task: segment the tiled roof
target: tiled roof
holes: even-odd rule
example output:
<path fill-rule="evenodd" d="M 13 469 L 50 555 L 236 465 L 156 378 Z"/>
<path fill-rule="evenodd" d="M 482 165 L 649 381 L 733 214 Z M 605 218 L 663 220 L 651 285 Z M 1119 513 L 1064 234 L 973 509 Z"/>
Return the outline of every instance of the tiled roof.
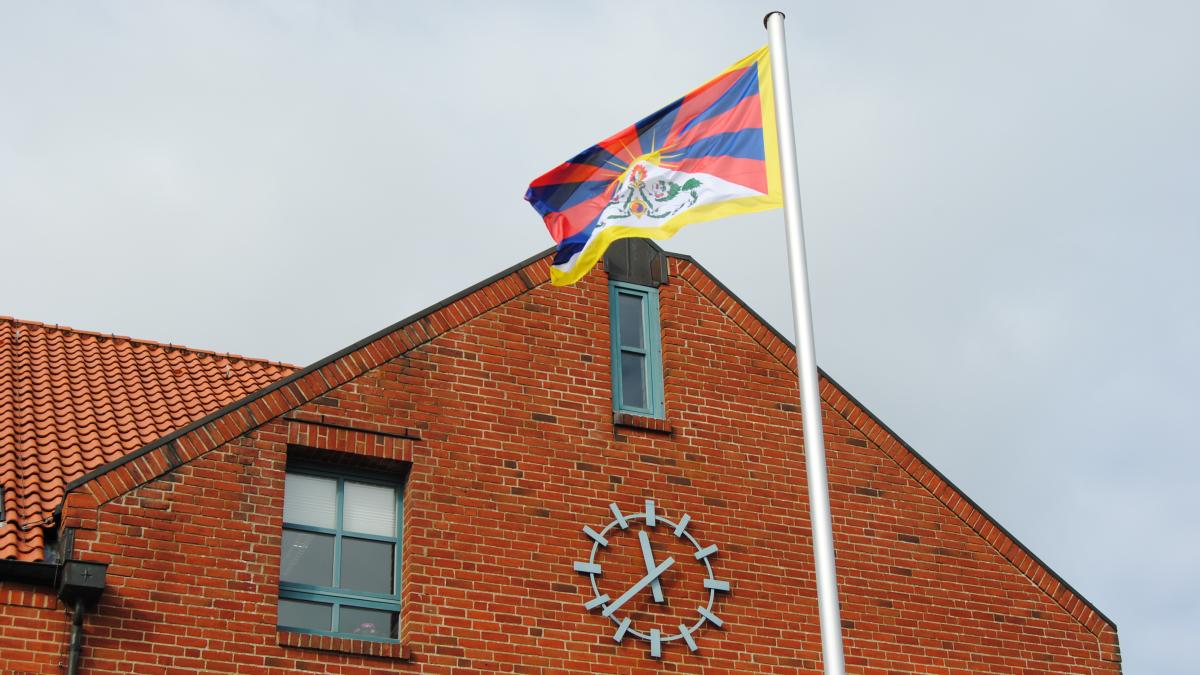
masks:
<path fill-rule="evenodd" d="M 0 317 L 0 485 L 3 489 L 3 521 L 0 525 L 0 559 L 43 560 L 43 525 L 48 525 L 69 481 L 239 399 L 294 371 L 291 365 Z"/>

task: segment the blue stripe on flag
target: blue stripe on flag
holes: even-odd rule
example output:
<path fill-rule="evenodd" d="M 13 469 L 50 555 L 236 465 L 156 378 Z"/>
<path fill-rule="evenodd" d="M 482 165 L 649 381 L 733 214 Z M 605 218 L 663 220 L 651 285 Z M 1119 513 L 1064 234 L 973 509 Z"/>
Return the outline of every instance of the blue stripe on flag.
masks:
<path fill-rule="evenodd" d="M 681 135 L 693 126 L 707 119 L 714 117 L 734 108 L 745 98 L 759 92 L 757 68 L 746 68 L 746 73 L 737 79 L 725 93 L 720 96 L 707 108 L 688 121 L 681 130 Z"/>
<path fill-rule="evenodd" d="M 603 180 L 569 183 L 563 183 L 529 188 L 525 197 L 542 216 L 549 213 L 563 211 L 582 202 L 602 194 L 612 183 L 611 179 Z"/>
<path fill-rule="evenodd" d="M 576 242 L 568 243 L 564 242 L 558 246 L 552 264 L 559 265 L 566 263 L 575 255 L 585 247 L 586 243 Z"/>
<path fill-rule="evenodd" d="M 626 163 L 618 158 L 611 152 L 597 145 L 593 145 L 577 154 L 563 164 L 578 164 L 606 168 L 610 168 L 618 171 L 623 170 Z"/>
<path fill-rule="evenodd" d="M 765 156 L 763 144 L 763 130 L 759 128 L 750 128 L 732 132 L 717 134 L 701 139 L 690 145 L 664 154 L 664 159 L 671 162 L 702 157 L 717 156 L 764 160 Z"/>
<path fill-rule="evenodd" d="M 664 145 L 684 99 L 681 98 L 641 120 L 635 124 L 640 144 L 640 153 L 644 155 L 656 151 Z"/>

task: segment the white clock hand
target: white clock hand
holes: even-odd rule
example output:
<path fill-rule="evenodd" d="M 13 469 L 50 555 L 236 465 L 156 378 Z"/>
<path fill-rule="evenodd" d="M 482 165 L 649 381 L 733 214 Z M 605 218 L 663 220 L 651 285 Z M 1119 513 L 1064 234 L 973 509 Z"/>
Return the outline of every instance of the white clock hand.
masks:
<path fill-rule="evenodd" d="M 676 562 L 673 557 L 669 557 L 648 574 L 636 583 L 620 597 L 608 604 L 601 614 L 606 617 L 610 616 L 624 604 L 656 579 Z"/>
<path fill-rule="evenodd" d="M 648 537 L 645 531 L 641 530 L 638 534 L 646 567 L 648 573 L 654 570 L 655 564 Z M 655 601 L 661 603 L 665 601 L 659 580 L 656 577 L 652 582 L 651 586 L 653 595 Z"/>

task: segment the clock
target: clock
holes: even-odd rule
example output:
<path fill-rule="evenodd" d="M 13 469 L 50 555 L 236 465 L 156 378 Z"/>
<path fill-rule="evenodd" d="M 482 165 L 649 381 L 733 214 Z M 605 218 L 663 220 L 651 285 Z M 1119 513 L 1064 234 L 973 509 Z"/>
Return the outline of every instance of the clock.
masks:
<path fill-rule="evenodd" d="M 624 515 L 616 503 L 609 504 L 614 519 L 598 532 L 589 526 L 584 526 L 581 531 L 593 541 L 588 561 L 574 563 L 574 571 L 589 576 L 593 597 L 583 605 L 587 611 L 597 611 L 616 625 L 613 640 L 620 643 L 629 635 L 649 642 L 651 658 L 661 658 L 663 643 L 682 640 L 692 653 L 699 649 L 694 635 L 708 622 L 719 629 L 725 622 L 713 612 L 717 592 L 730 592 L 730 583 L 714 576 L 712 559 L 719 550 L 715 544 L 704 546 L 687 529 L 691 519 L 686 513 L 676 522 L 656 514 L 654 500 L 646 500 L 644 513 Z M 707 604 L 699 604 L 695 609 L 695 619 L 680 623 L 677 632 L 664 633 L 657 628 L 642 630 L 633 625 L 630 617 L 621 615 L 621 609 L 632 599 L 642 593 L 650 593 L 656 603 L 666 602 L 660 578 L 670 574 L 674 565 L 702 564 L 708 575 L 703 580 L 703 589 L 707 595 Z M 603 573 L 602 559 L 597 560 L 601 550 L 609 546 L 608 536 L 617 528 L 624 530 L 636 529 L 642 558 L 634 564 L 645 569 L 645 575 L 616 598 L 601 593 L 597 580 Z M 672 535 L 691 543 L 695 549 L 690 558 L 678 561 L 673 557 L 656 557 L 647 532 L 660 527 L 670 528 Z"/>

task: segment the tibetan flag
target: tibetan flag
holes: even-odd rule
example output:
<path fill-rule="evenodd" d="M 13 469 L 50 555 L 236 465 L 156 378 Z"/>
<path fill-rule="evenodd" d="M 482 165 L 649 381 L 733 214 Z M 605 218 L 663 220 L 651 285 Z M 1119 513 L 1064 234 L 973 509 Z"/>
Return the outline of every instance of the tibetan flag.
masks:
<path fill-rule="evenodd" d="M 627 237 L 668 238 L 686 224 L 780 207 L 782 203 L 769 53 L 764 46 L 696 89 L 631 126 L 585 150 L 532 182 L 525 197 L 542 217 L 558 248 L 551 269 L 551 282 L 556 285 L 569 285 L 586 275 L 613 241 Z"/>

